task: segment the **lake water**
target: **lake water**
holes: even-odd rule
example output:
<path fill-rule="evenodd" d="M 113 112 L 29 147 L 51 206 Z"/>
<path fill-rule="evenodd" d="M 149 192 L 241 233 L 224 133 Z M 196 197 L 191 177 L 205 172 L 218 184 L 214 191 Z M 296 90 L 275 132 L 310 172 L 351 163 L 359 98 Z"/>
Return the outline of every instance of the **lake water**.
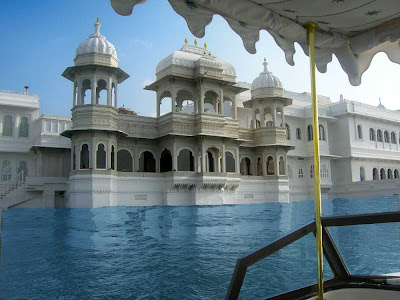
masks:
<path fill-rule="evenodd" d="M 17 209 L 3 212 L 3 221 L 0 275 L 1 289 L 0 298 L 71 299 L 223 299 L 226 292 L 237 260 L 313 220 L 313 201 L 303 201 L 289 204 L 272 203 L 245 205 L 171 207 L 113 207 L 90 209 Z M 249 268 L 241 293 L 242 298 L 261 298 L 314 283 L 316 278 L 315 240 L 313 235 L 309 235 Z M 357 274 L 399 272 L 399 223 L 355 226 L 331 229 L 332 234 L 351 272 Z M 398 196 L 383 198 L 345 199 L 324 200 L 323 205 L 323 215 L 336 215 L 399 210 Z M 326 261 L 324 278 L 329 278 L 332 274 Z"/>

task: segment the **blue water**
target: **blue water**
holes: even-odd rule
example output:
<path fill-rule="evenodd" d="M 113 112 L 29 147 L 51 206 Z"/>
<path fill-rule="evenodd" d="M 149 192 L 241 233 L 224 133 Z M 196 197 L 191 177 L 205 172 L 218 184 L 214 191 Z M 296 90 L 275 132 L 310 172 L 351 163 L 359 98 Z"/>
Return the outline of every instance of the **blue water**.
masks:
<path fill-rule="evenodd" d="M 304 201 L 287 204 L 272 203 L 245 205 L 173 207 L 116 207 L 89 209 L 17 209 L 3 212 L 3 221 L 0 275 L 1 289 L 0 298 L 70 299 L 220 299 L 224 298 L 237 259 L 258 249 L 313 219 L 313 201 Z M 249 268 L 240 297 L 257 299 L 314 283 L 316 278 L 315 241 L 313 235 L 309 235 Z M 399 272 L 399 223 L 389 224 L 354 226 L 347 228 L 333 228 L 331 232 L 351 272 L 357 274 Z M 323 202 L 323 215 L 336 215 L 399 210 L 399 202 L 397 196 L 384 198 L 346 199 L 327 200 Z M 332 276 L 329 266 L 325 263 L 325 278 Z"/>

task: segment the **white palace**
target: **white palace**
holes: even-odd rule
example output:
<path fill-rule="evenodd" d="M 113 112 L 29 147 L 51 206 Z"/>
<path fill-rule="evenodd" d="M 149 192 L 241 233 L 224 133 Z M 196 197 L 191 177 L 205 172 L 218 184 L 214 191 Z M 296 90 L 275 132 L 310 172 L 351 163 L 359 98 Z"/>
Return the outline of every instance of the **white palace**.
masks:
<path fill-rule="evenodd" d="M 237 83 L 235 69 L 231 64 L 216 57 L 208 49 L 194 45 L 185 45 L 159 62 L 156 68 L 156 81 L 144 88 L 155 93 L 157 117 L 138 116 L 134 111 L 118 106 L 118 85 L 129 77 L 118 65 L 117 53 L 114 47 L 100 32 L 100 25 L 97 21 L 94 33 L 77 48 L 73 66 L 67 68 L 62 75 L 72 83 L 72 118 L 39 114 L 39 99 L 35 94 L 0 91 L 0 208 L 27 207 L 91 207 L 125 205 L 209 205 L 250 203 L 275 201 L 286 202 L 314 198 L 313 138 L 319 138 L 321 150 L 321 173 L 323 197 L 359 197 L 397 194 L 400 187 L 400 112 L 386 109 L 381 104 L 377 107 L 343 99 L 334 103 L 327 97 L 319 96 L 320 137 L 312 137 L 310 97 L 309 93 L 295 93 L 284 90 L 280 80 L 269 71 L 264 60 L 262 73 L 251 84 Z M 166 114 L 161 107 L 170 109 Z"/>

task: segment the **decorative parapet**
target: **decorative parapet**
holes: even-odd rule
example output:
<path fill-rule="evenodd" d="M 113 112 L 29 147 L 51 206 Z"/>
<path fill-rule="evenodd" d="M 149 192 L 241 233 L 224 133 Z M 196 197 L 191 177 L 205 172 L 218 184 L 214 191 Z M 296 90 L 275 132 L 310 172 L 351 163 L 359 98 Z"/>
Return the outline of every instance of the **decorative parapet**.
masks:
<path fill-rule="evenodd" d="M 59 120 L 67 121 L 71 121 L 71 118 L 70 117 L 60 116 L 54 115 L 42 114 L 39 119 L 44 119 L 44 118 L 48 119 Z"/>
<path fill-rule="evenodd" d="M 38 94 L 32 93 L 21 92 L 17 91 L 7 90 L 0 90 L 0 93 L 4 93 L 11 94 L 19 95 L 30 96 L 35 98 L 39 98 Z"/>

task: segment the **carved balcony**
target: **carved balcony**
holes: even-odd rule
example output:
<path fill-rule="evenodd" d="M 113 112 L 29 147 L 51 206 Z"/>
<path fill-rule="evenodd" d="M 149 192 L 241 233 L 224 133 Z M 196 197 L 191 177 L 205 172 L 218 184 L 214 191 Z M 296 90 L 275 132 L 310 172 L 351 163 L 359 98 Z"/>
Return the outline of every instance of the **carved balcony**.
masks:
<path fill-rule="evenodd" d="M 286 136 L 286 128 L 276 127 L 262 127 L 253 130 L 254 132 L 254 146 L 258 146 L 279 145 L 287 145 Z"/>

